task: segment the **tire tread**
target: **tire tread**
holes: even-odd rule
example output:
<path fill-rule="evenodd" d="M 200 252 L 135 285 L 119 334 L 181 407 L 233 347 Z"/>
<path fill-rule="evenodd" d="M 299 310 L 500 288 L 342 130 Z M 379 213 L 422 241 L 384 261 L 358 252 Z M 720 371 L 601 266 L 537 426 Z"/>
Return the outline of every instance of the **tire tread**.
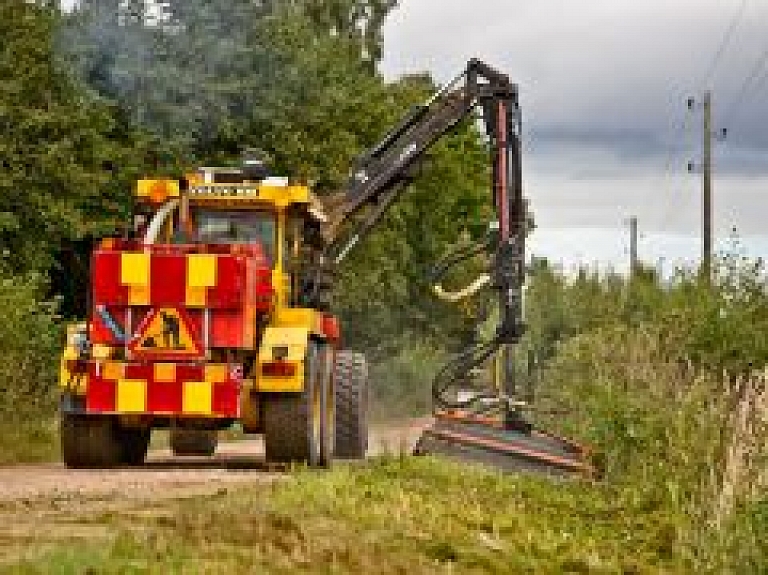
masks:
<path fill-rule="evenodd" d="M 334 379 L 336 398 L 335 455 L 342 458 L 358 459 L 365 457 L 368 444 L 368 372 L 365 354 L 344 350 L 337 353 L 334 370 Z"/>

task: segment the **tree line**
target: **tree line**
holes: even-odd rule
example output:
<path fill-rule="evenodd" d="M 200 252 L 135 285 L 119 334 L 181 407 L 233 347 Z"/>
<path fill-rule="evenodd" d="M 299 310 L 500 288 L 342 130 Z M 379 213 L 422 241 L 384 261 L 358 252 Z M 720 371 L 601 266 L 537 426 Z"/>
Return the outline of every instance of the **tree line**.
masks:
<path fill-rule="evenodd" d="M 26 2 L 19 0 L 0 4 L 0 75 L 8 80 L 0 83 L 0 237 L 5 273 L 14 277 L 34 273 L 41 279 L 37 299 L 59 297 L 63 316 L 84 315 L 89 251 L 95 238 L 121 233 L 129 220 L 131 186 L 139 176 L 178 175 L 195 166 L 235 164 L 243 147 L 256 147 L 268 153 L 275 171 L 307 183 L 322 196 L 343 187 L 356 156 L 373 144 L 416 103 L 424 100 L 436 86 L 429 73 L 410 75 L 388 82 L 378 70 L 383 44 L 382 27 L 396 0 L 293 0 L 289 2 L 238 0 L 176 0 L 153 4 L 139 0 L 82 0 L 70 11 L 61 10 L 55 2 Z M 397 346 L 404 333 L 429 338 L 451 337 L 463 328 L 460 312 L 432 300 L 424 276 L 427 269 L 462 233 L 477 228 L 489 209 L 487 150 L 473 126 L 469 125 L 442 141 L 414 184 L 377 230 L 341 270 L 337 300 L 351 345 L 385 354 Z"/>

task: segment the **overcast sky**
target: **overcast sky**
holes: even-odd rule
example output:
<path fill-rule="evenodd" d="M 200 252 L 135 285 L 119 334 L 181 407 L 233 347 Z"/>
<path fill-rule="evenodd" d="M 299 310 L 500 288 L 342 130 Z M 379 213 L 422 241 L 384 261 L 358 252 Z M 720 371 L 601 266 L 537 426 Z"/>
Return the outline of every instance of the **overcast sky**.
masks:
<path fill-rule="evenodd" d="M 736 227 L 751 255 L 768 257 L 768 234 L 763 223 L 768 213 L 768 0 L 421 0 L 400 0 L 400 5 L 386 22 L 383 71 L 390 79 L 403 73 L 429 71 L 441 82 L 450 79 L 470 57 L 479 57 L 509 74 L 520 86 L 524 118 L 524 180 L 539 226 L 532 240 L 533 250 L 564 262 L 597 261 L 618 264 L 626 262 L 627 240 L 625 221 L 635 214 L 644 233 L 639 253 L 652 262 L 663 256 L 669 262 L 695 259 L 700 250 L 701 175 L 686 173 L 687 162 L 699 158 L 702 137 L 700 109 L 687 112 L 686 98 L 700 98 L 705 87 L 713 90 L 715 128 L 727 128 L 729 137 L 714 148 L 715 179 L 714 192 L 715 230 L 720 243 Z"/>
<path fill-rule="evenodd" d="M 716 144 L 714 201 L 716 233 L 721 239 L 735 226 L 754 255 L 768 256 L 768 239 L 764 237 L 768 202 L 768 0 L 736 0 L 537 0 L 403 0 L 386 25 L 383 70 L 389 78 L 405 72 L 430 71 L 440 80 L 448 80 L 470 57 L 477 56 L 505 71 L 520 85 L 525 127 L 525 184 L 540 226 L 533 245 L 554 258 L 623 261 L 626 239 L 619 230 L 633 213 L 646 233 L 641 248 L 649 258 L 693 258 L 699 249 L 701 175 L 686 173 L 688 159 L 698 159 L 702 138 L 700 109 L 689 114 L 685 100 L 690 96 L 699 98 L 706 87 L 713 89 L 715 127 L 729 129 L 726 141 Z M 709 73 L 726 33 L 737 14 L 741 14 L 713 74 Z M 744 84 L 756 69 L 752 83 Z"/>

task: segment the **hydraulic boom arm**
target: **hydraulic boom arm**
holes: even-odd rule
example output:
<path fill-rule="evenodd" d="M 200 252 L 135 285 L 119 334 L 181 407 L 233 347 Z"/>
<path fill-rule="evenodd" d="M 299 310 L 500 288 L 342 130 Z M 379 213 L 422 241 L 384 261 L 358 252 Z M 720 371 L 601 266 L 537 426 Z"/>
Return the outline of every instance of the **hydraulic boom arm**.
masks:
<path fill-rule="evenodd" d="M 524 279 L 524 250 L 526 209 L 522 194 L 520 159 L 520 115 L 517 86 L 505 75 L 478 60 L 469 60 L 465 69 L 425 103 L 416 107 L 376 145 L 360 157 L 347 184 L 343 198 L 330 213 L 330 222 L 324 233 L 327 243 L 326 258 L 334 264 L 340 263 L 355 245 L 371 231 L 410 182 L 414 166 L 435 142 L 478 109 L 490 144 L 493 172 L 492 192 L 498 221 L 498 233 L 494 242 L 495 254 L 491 277 L 501 299 L 502 319 L 497 335 L 498 343 L 515 343 L 522 333 L 522 287 Z M 355 221 L 352 231 L 342 232 L 350 221 Z"/>
<path fill-rule="evenodd" d="M 438 290 L 438 295 L 444 299 L 458 300 L 471 295 L 488 285 L 496 292 L 499 302 L 500 320 L 492 337 L 485 341 L 475 338 L 441 368 L 432 381 L 435 423 L 425 430 L 415 449 L 416 453 L 446 454 L 493 464 L 505 469 L 529 469 L 566 474 L 577 473 L 589 476 L 593 473 L 584 448 L 573 442 L 535 429 L 521 411 L 527 407 L 516 395 L 511 344 L 517 343 L 523 333 L 522 292 L 525 275 L 525 237 L 528 225 L 527 208 L 522 195 L 520 145 L 521 126 L 517 87 L 504 75 L 478 60 L 471 60 L 465 70 L 424 104 L 415 108 L 375 146 L 360 158 L 344 191 L 343 197 L 330 212 L 328 225 L 323 234 L 327 248 L 322 251 L 325 266 L 338 264 L 374 227 L 411 181 L 414 166 L 437 140 L 478 109 L 488 139 L 492 171 L 492 192 L 497 221 L 490 226 L 488 238 L 484 242 L 458 250 L 436 265 L 432 279 L 437 279 L 455 263 L 481 253 L 490 254 L 490 269 L 466 288 L 449 294 Z M 473 373 L 494 357 L 494 390 L 484 393 L 473 384 Z"/>

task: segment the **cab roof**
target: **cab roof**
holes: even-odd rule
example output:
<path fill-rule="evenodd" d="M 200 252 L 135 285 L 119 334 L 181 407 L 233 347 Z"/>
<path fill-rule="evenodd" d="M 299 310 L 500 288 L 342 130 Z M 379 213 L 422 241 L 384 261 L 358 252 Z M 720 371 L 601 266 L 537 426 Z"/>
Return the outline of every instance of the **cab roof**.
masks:
<path fill-rule="evenodd" d="M 243 171 L 237 168 L 203 167 L 179 180 L 173 179 L 142 179 L 137 182 L 135 193 L 137 201 L 157 207 L 173 199 L 185 196 L 191 204 L 225 208 L 239 207 L 246 208 L 273 207 L 279 209 L 284 209 L 292 205 L 306 205 L 308 214 L 315 219 L 322 222 L 327 220 L 323 204 L 306 186 L 291 184 L 286 177 L 269 177 L 260 181 L 245 181 Z"/>

